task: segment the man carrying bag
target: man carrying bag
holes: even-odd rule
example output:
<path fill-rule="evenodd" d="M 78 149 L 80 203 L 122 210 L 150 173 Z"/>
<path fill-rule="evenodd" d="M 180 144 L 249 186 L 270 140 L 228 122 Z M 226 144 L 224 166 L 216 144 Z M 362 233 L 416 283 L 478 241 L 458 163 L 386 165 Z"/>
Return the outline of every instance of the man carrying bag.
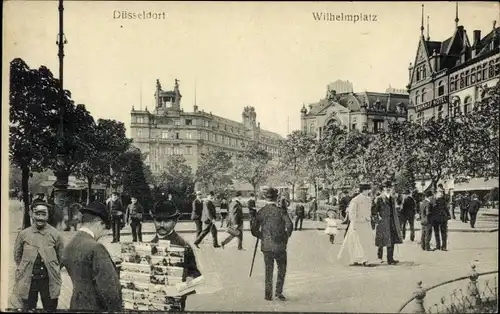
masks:
<path fill-rule="evenodd" d="M 243 207 L 241 203 L 241 192 L 237 191 L 236 194 L 236 198 L 231 206 L 231 210 L 229 214 L 229 218 L 227 224 L 227 233 L 229 233 L 228 237 L 221 242 L 222 248 L 230 242 L 236 237 L 238 238 L 238 250 L 244 250 L 242 246 L 243 234 Z"/>

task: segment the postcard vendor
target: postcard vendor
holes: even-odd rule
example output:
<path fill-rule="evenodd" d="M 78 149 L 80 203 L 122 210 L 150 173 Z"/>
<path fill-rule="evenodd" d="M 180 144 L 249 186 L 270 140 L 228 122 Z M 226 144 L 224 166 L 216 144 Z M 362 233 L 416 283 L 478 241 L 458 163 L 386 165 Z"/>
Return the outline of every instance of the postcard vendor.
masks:
<path fill-rule="evenodd" d="M 184 272 L 183 281 L 188 281 L 197 277 L 202 276 L 197 266 L 195 255 L 190 245 L 174 230 L 178 220 L 180 213 L 175 207 L 169 205 L 169 203 L 165 201 L 160 201 L 155 206 L 154 223 L 156 231 L 156 235 L 151 242 L 156 243 L 162 240 L 169 240 L 171 245 L 181 246 L 185 248 L 184 265 L 185 270 Z M 195 293 L 194 291 L 181 297 L 181 306 L 180 310 L 184 311 L 186 303 L 186 296 Z"/>

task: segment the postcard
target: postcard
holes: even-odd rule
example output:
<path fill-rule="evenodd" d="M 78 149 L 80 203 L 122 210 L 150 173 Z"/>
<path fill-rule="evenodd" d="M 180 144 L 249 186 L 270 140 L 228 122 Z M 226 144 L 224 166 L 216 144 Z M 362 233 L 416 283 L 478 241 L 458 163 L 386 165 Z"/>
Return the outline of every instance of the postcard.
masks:
<path fill-rule="evenodd" d="M 143 264 L 145 263 L 138 263 L 122 262 L 121 265 L 121 271 L 124 272 L 130 272 L 137 273 L 150 274 L 151 272 L 151 266 L 149 263 Z"/>
<path fill-rule="evenodd" d="M 149 274 L 137 273 L 121 271 L 120 274 L 120 279 L 126 281 L 128 281 L 136 283 L 151 283 L 150 275 Z"/>

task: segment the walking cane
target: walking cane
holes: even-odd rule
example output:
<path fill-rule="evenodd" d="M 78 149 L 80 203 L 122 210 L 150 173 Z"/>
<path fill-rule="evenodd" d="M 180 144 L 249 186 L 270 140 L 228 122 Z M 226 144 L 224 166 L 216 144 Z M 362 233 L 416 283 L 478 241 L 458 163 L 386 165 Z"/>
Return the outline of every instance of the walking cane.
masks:
<path fill-rule="evenodd" d="M 252 273 L 255 260 L 257 250 L 259 239 L 258 237 L 255 244 L 254 253 L 253 251 L 253 256 L 250 270 L 249 277 L 251 277 Z"/>

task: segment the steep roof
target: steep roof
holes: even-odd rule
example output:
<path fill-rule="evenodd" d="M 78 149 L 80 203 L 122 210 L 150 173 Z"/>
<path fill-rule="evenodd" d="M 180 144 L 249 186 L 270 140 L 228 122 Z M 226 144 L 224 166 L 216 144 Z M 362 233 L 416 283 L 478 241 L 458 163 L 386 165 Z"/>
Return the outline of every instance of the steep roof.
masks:
<path fill-rule="evenodd" d="M 500 43 L 500 27 L 497 27 L 480 40 L 480 46 L 481 50 L 478 56 L 481 56 L 487 53 L 492 50 L 491 47 L 491 42 L 494 41 L 494 47 L 498 47 Z"/>

